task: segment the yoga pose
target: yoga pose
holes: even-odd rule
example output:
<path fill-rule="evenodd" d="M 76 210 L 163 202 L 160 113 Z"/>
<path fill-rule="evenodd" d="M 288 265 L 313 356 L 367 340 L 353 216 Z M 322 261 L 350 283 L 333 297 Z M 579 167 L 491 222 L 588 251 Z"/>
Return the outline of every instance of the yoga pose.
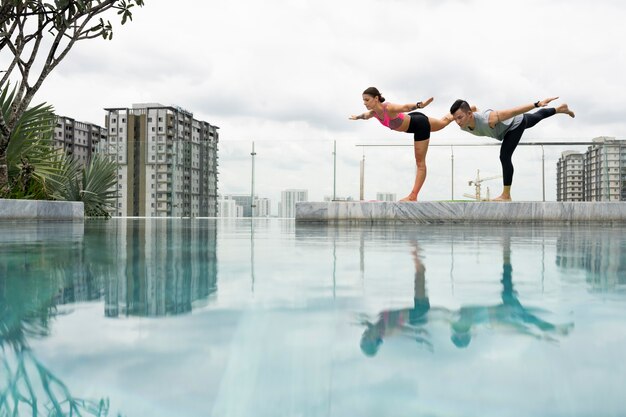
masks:
<path fill-rule="evenodd" d="M 558 337 L 567 335 L 574 327 L 574 322 L 563 324 L 553 324 L 543 319 L 539 316 L 548 313 L 548 311 L 533 307 L 527 307 L 521 304 L 517 292 L 514 288 L 512 277 L 513 269 L 511 263 L 511 238 L 506 232 L 503 241 L 503 258 L 501 303 L 495 305 L 463 306 L 457 312 L 457 319 L 451 323 L 451 340 L 456 347 L 465 349 L 470 343 L 474 332 L 484 328 L 501 332 L 512 331 L 516 334 L 554 342 L 558 342 Z"/>
<path fill-rule="evenodd" d="M 451 115 L 447 115 L 440 119 L 428 117 L 421 113 L 412 111 L 426 107 L 433 101 L 432 97 L 422 102 L 407 104 L 400 104 L 386 103 L 377 88 L 369 87 L 362 94 L 363 102 L 368 111 L 359 115 L 352 115 L 349 120 L 365 120 L 375 117 L 385 126 L 393 130 L 414 134 L 414 151 L 417 168 L 415 182 L 412 190 L 409 195 L 400 201 L 416 201 L 419 192 L 425 180 L 427 171 L 425 160 L 429 142 L 430 132 L 441 130 L 454 120 Z M 407 114 L 404 112 L 412 112 Z"/>
<path fill-rule="evenodd" d="M 506 110 L 495 111 L 490 109 L 483 112 L 477 112 L 464 100 L 456 100 L 449 110 L 452 116 L 461 129 L 474 135 L 491 137 L 501 141 L 500 158 L 503 175 L 503 190 L 501 195 L 493 200 L 497 201 L 512 201 L 510 192 L 514 170 L 511 158 L 525 130 L 534 126 L 540 121 L 555 114 L 560 113 L 566 114 L 573 118 L 575 114 L 568 108 L 567 104 L 562 104 L 555 108 L 542 108 L 559 97 L 552 97 L 533 103 Z M 536 113 L 525 113 L 535 108 L 540 108 Z"/>
<path fill-rule="evenodd" d="M 360 340 L 360 346 L 363 353 L 367 356 L 375 356 L 383 342 L 384 338 L 398 334 L 405 335 L 414 338 L 418 344 L 423 345 L 428 349 L 432 351 L 432 345 L 428 339 L 428 332 L 423 328 L 427 322 L 430 309 L 430 303 L 426 292 L 425 273 L 425 267 L 422 263 L 417 242 L 412 242 L 412 255 L 415 267 L 413 303 L 413 307 L 393 310 L 387 310 L 380 313 L 376 322 L 372 323 L 366 319 L 361 322 L 366 328 Z"/>

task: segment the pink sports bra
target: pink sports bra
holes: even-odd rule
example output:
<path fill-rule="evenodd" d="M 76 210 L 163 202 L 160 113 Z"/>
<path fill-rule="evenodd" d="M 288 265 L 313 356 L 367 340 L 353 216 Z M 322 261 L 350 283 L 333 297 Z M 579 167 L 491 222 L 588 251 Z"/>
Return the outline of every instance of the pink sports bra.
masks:
<path fill-rule="evenodd" d="M 382 119 L 379 118 L 375 111 L 374 113 L 375 117 L 379 120 L 381 124 L 394 130 L 400 127 L 405 117 L 405 113 L 398 113 L 397 117 L 393 119 L 390 119 L 387 109 L 387 102 L 382 104 L 384 114 Z"/>

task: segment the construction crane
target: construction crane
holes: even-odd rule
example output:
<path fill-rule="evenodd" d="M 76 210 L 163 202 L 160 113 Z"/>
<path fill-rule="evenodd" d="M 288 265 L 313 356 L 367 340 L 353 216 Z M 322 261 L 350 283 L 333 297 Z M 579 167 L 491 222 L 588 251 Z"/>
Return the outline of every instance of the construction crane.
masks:
<path fill-rule="evenodd" d="M 490 200 L 489 192 L 489 188 L 487 188 L 487 196 L 484 200 L 481 195 L 481 186 L 482 182 L 503 177 L 500 175 L 496 176 L 492 176 L 484 178 L 480 178 L 480 170 L 477 170 L 477 174 L 475 179 L 467 182 L 469 186 L 475 185 L 475 195 L 467 194 L 462 194 L 466 197 L 474 199 L 478 201 Z"/>

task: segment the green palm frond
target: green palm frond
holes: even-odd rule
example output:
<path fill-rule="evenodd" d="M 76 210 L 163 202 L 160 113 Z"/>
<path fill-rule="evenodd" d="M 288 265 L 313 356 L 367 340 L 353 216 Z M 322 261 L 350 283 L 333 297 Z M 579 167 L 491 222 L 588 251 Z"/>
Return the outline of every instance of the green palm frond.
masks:
<path fill-rule="evenodd" d="M 9 198 L 51 199 L 52 195 L 48 188 L 47 183 L 55 181 L 59 176 L 63 168 L 60 156 L 62 152 L 53 148 L 52 141 L 56 119 L 51 105 L 40 104 L 25 111 L 12 131 L 7 151 L 7 160 L 9 183 L 11 187 L 9 194 Z M 0 108 L 6 120 L 9 116 L 15 96 L 15 88 L 10 90 L 6 88 L 0 94 Z M 24 174 L 25 170 L 30 173 L 27 178 Z M 26 164 L 30 170 L 25 169 Z"/>
<path fill-rule="evenodd" d="M 83 170 L 82 181 L 81 199 L 84 203 L 85 214 L 88 216 L 109 216 L 108 212 L 113 206 L 113 202 L 116 195 L 117 191 L 114 187 L 117 181 L 116 176 L 117 170 L 116 163 L 111 161 L 105 156 L 96 154 L 92 159 L 90 164 Z"/>
<path fill-rule="evenodd" d="M 7 152 L 7 160 L 10 189 L 9 198 L 57 200 L 66 201 L 83 201 L 86 216 L 102 216 L 109 217 L 108 211 L 113 208 L 113 199 L 116 194 L 116 163 L 103 156 L 95 155 L 88 166 L 84 167 L 76 160 L 65 154 L 63 150 L 54 148 L 52 141 L 57 120 L 50 105 L 40 104 L 25 111 L 12 132 Z M 15 87 L 11 91 L 7 88 L 0 91 L 0 109 L 7 120 L 15 97 Z"/>

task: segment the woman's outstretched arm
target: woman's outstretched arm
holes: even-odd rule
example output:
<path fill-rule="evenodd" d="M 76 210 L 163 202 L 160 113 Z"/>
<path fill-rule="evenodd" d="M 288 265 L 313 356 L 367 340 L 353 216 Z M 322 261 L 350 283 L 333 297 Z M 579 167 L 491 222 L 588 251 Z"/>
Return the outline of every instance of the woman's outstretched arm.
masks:
<path fill-rule="evenodd" d="M 365 120 L 369 119 L 374 116 L 373 111 L 368 111 L 370 112 L 366 112 L 359 115 L 353 115 L 348 118 L 351 120 Z"/>

